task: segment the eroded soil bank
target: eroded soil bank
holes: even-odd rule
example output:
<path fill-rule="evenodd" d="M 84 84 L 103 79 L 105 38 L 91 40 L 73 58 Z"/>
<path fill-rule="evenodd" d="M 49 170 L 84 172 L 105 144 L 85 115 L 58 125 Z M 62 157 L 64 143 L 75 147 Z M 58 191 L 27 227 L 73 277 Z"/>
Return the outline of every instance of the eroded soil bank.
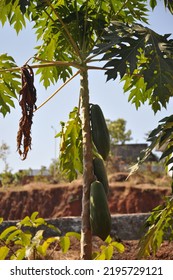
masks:
<path fill-rule="evenodd" d="M 71 216 L 80 216 L 82 207 L 81 203 L 82 197 L 82 180 L 77 180 L 71 183 L 64 183 L 55 185 L 47 183 L 30 183 L 24 186 L 5 189 L 0 188 L 0 216 L 5 220 L 15 220 L 24 218 L 27 215 L 31 215 L 34 211 L 38 211 L 40 216 L 44 218 L 53 218 Z M 149 212 L 158 205 L 163 202 L 164 197 L 170 195 L 170 187 L 165 186 L 164 179 L 146 181 L 146 179 L 141 176 L 131 178 L 129 181 L 125 181 L 126 174 L 115 173 L 109 177 L 109 183 L 110 187 L 109 196 L 109 205 L 111 214 L 132 213 L 145 213 Z"/>

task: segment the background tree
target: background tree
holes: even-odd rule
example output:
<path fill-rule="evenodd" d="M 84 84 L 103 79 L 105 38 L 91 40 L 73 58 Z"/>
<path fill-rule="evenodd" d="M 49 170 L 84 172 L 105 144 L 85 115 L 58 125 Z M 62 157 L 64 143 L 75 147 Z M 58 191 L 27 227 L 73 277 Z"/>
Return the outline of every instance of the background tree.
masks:
<path fill-rule="evenodd" d="M 5 143 L 3 141 L 2 144 L 0 146 L 0 159 L 3 161 L 4 165 L 4 172 L 7 172 L 9 170 L 9 166 L 7 162 L 7 158 L 9 154 L 10 150 L 9 146 Z"/>
<path fill-rule="evenodd" d="M 114 121 L 109 120 L 106 120 L 108 128 L 110 135 L 110 140 L 112 145 L 115 145 L 119 143 L 121 144 L 125 144 L 126 141 L 129 141 L 133 139 L 131 136 L 132 133 L 131 130 L 127 130 L 126 132 L 126 121 L 124 119 L 120 118 Z"/>
<path fill-rule="evenodd" d="M 36 97 L 33 82 L 33 69 L 38 67 L 37 74 L 41 74 L 41 80 L 46 88 L 52 83 L 56 83 L 60 79 L 66 84 L 72 80 L 75 76 L 80 75 L 79 107 L 71 112 L 69 120 L 64 126 L 63 122 L 60 136 L 62 140 L 61 151 L 61 167 L 72 181 L 79 173 L 83 172 L 82 226 L 81 233 L 81 258 L 86 259 L 91 259 L 92 247 L 92 238 L 90 226 L 89 209 L 90 185 L 94 181 L 91 130 L 90 128 L 88 70 L 101 70 L 106 72 L 107 80 L 116 79 L 119 75 L 124 84 L 124 91 L 129 91 L 129 100 L 138 107 L 147 101 L 155 112 L 166 106 L 173 92 L 173 43 L 168 34 L 161 36 L 138 22 L 147 23 L 148 1 L 143 0 L 123 1 L 101 0 L 64 0 L 60 1 L 38 0 L 31 1 L 9 0 L 1 0 L 0 7 L 0 21 L 4 24 L 7 20 L 17 33 L 26 26 L 26 20 L 32 22 L 40 45 L 36 47 L 37 52 L 34 58 L 29 58 L 22 68 L 16 66 L 14 59 L 6 54 L 0 55 L 0 111 L 4 116 L 10 111 L 10 107 L 14 105 L 13 100 L 20 92 L 22 113 L 17 140 L 19 153 L 25 158 L 31 146 L 31 139 L 30 132 Z M 173 13 L 173 1 L 164 1 L 166 7 Z M 150 1 L 150 5 L 153 9 L 157 5 L 157 1 Z M 103 67 L 97 67 L 100 60 L 105 63 Z M 20 71 L 22 75 L 22 90 L 20 90 Z M 20 150 L 23 143 L 24 152 Z M 36 60 L 38 64 L 33 64 Z"/>

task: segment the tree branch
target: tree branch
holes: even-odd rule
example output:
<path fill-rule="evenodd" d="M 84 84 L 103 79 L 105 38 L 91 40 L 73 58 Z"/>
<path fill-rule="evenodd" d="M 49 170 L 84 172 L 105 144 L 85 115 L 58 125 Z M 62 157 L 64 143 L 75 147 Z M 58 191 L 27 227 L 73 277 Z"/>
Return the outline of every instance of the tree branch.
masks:
<path fill-rule="evenodd" d="M 83 68 L 83 67 L 76 63 L 64 61 L 49 61 L 51 62 L 44 60 L 42 60 L 38 58 L 34 58 L 42 61 L 44 61 L 47 63 L 38 64 L 34 64 L 30 67 L 34 68 L 32 69 L 37 68 L 49 67 L 56 66 L 71 66 L 82 70 Z M 14 68 L 4 69 L 1 68 L 0 70 L 0 73 L 9 72 L 14 72 L 21 71 L 21 67 L 12 67 Z M 26 64 L 25 62 L 24 66 Z M 30 59 L 27 61 L 28 62 Z"/>
<path fill-rule="evenodd" d="M 70 78 L 62 85 L 50 96 L 38 107 L 36 108 L 34 112 L 38 111 L 41 107 L 42 107 L 51 99 L 65 86 L 74 78 L 80 73 L 80 70 L 78 71 Z"/>

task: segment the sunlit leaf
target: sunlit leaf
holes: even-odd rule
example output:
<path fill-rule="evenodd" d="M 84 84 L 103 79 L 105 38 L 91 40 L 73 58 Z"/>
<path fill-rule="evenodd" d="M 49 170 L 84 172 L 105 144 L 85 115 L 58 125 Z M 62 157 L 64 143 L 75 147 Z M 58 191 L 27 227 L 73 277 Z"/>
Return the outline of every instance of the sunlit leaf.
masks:
<path fill-rule="evenodd" d="M 40 212 L 37 211 L 33 212 L 30 218 L 32 222 L 35 222 L 35 220 L 39 213 Z"/>
<path fill-rule="evenodd" d="M 105 252 L 105 259 L 107 260 L 111 260 L 111 259 L 113 255 L 113 252 L 114 248 L 111 244 L 105 249 L 104 254 Z"/>
<path fill-rule="evenodd" d="M 7 244 L 11 241 L 14 241 L 19 238 L 20 233 L 21 235 L 21 231 L 22 230 L 18 229 L 14 231 L 10 234 L 8 236 L 6 240 L 6 244 Z"/>
<path fill-rule="evenodd" d="M 76 107 L 70 112 L 69 116 L 69 120 L 66 122 L 65 126 L 63 122 L 61 133 L 58 134 L 59 137 L 61 137 L 60 150 L 60 169 L 65 176 L 71 181 L 77 178 L 78 174 L 82 173 L 83 169 L 82 152 L 82 138 L 81 125 L 81 121 L 77 107 Z"/>
<path fill-rule="evenodd" d="M 110 235 L 108 235 L 105 241 L 105 243 L 110 244 L 112 241 L 112 239 Z"/>
<path fill-rule="evenodd" d="M 172 220 L 173 210 L 173 201 L 172 197 L 170 198 L 165 200 L 164 204 L 157 207 L 153 209 L 149 217 L 146 221 L 144 226 L 148 228 L 147 232 L 144 235 L 139 242 L 139 246 L 138 257 L 139 259 L 143 258 L 152 254 L 156 254 L 162 243 L 166 236 L 168 240 L 169 238 L 173 232 L 173 223 L 169 221 Z"/>
<path fill-rule="evenodd" d="M 19 81 L 20 75 L 16 73 L 9 71 L 10 72 L 6 71 L 10 68 L 10 69 L 17 66 L 16 65 L 14 59 L 6 54 L 0 54 L 0 113 L 2 113 L 4 117 L 7 113 L 11 112 L 10 111 L 10 107 L 14 107 L 14 103 L 13 98 L 15 98 L 16 99 L 20 89 L 20 83 Z"/>
<path fill-rule="evenodd" d="M 25 258 L 26 254 L 26 248 L 24 247 L 22 248 L 21 248 L 15 251 L 15 255 L 14 253 L 10 258 L 10 260 L 23 260 Z"/>
<path fill-rule="evenodd" d="M 81 237 L 81 234 L 76 232 L 68 232 L 67 231 L 66 236 L 70 237 L 74 237 L 80 241 Z"/>
<path fill-rule="evenodd" d="M 42 218 L 37 218 L 37 220 L 36 218 L 34 222 L 36 227 L 38 227 L 38 226 L 46 224 L 45 220 Z"/>
<path fill-rule="evenodd" d="M 17 230 L 17 227 L 15 226 L 11 226 L 7 228 L 1 233 L 0 238 L 1 239 L 7 238 L 8 235 L 12 232 L 13 232 Z"/>
<path fill-rule="evenodd" d="M 43 244 L 38 246 L 37 249 L 37 250 L 41 255 L 45 256 L 47 251 L 47 250 L 52 243 L 56 241 L 59 241 L 60 237 L 51 237 L 47 239 L 43 242 Z"/>
<path fill-rule="evenodd" d="M 28 232 L 28 233 L 21 231 L 20 236 L 20 238 L 14 242 L 16 243 L 14 244 L 24 246 L 26 247 L 29 246 L 30 242 L 31 244 L 32 234 Z"/>
<path fill-rule="evenodd" d="M 62 250 L 63 253 L 65 253 L 69 250 L 70 244 L 70 240 L 68 236 L 64 236 L 60 238 L 60 246 Z"/>
<path fill-rule="evenodd" d="M 21 221 L 16 224 L 21 227 L 22 225 L 25 226 L 33 226 L 33 224 L 29 216 L 25 216 L 27 217 L 24 217 Z"/>
<path fill-rule="evenodd" d="M 119 253 L 123 253 L 125 249 L 125 248 L 123 244 L 119 242 L 113 241 L 111 244 L 116 248 Z"/>
<path fill-rule="evenodd" d="M 105 260 L 106 259 L 105 254 L 105 252 L 103 250 L 102 253 L 98 254 L 95 258 L 95 260 Z"/>
<path fill-rule="evenodd" d="M 0 260 L 5 260 L 8 254 L 10 249 L 6 246 L 2 246 L 1 248 L 0 246 Z"/>

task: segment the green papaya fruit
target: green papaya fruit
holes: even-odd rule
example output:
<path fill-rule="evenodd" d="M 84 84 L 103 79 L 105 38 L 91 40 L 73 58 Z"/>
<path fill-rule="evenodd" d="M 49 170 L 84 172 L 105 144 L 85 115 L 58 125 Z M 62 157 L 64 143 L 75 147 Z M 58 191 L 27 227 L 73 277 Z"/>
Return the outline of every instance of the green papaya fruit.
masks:
<path fill-rule="evenodd" d="M 103 241 L 107 238 L 111 231 L 111 216 L 109 210 L 107 199 L 104 188 L 102 183 L 98 181 L 94 181 L 91 185 L 90 190 L 90 222 L 92 234 L 100 237 Z"/>
<path fill-rule="evenodd" d="M 105 160 L 106 160 L 110 151 L 110 138 L 109 133 L 104 116 L 102 111 L 99 105 L 95 104 L 91 104 L 90 111 L 91 120 L 92 136 L 93 141 L 99 153 L 103 158 Z"/>
<path fill-rule="evenodd" d="M 108 179 L 106 169 L 104 163 L 104 161 L 100 158 L 94 158 L 93 161 L 94 173 L 98 181 L 100 181 L 103 185 L 106 195 L 108 195 L 109 189 Z"/>

